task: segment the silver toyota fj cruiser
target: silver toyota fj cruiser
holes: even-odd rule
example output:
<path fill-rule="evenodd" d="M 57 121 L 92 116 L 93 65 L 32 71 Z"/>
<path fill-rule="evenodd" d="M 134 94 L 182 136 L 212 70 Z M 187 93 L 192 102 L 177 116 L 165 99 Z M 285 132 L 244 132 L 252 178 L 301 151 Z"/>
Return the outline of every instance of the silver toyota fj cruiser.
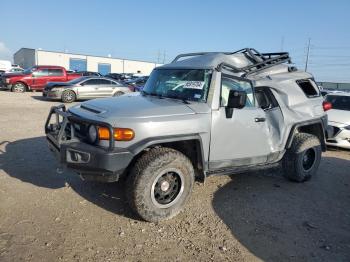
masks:
<path fill-rule="evenodd" d="M 265 168 L 280 162 L 288 179 L 299 182 L 307 181 L 317 171 L 321 158 L 321 152 L 326 150 L 325 141 L 327 118 L 322 105 L 323 98 L 311 74 L 301 71 L 290 65 L 291 61 L 288 53 L 260 53 L 253 49 L 247 48 L 232 53 L 224 52 L 194 53 L 178 55 L 170 64 L 161 66 L 153 70 L 142 92 L 129 94 L 119 97 L 91 100 L 72 107 L 67 110 L 63 104 L 52 108 L 47 119 L 45 129 L 49 146 L 63 165 L 79 174 L 83 179 L 110 182 L 114 182 L 125 175 L 127 182 L 127 197 L 133 210 L 145 220 L 155 222 L 171 218 L 180 212 L 190 195 L 195 179 L 202 181 L 209 175 L 228 174 Z"/>

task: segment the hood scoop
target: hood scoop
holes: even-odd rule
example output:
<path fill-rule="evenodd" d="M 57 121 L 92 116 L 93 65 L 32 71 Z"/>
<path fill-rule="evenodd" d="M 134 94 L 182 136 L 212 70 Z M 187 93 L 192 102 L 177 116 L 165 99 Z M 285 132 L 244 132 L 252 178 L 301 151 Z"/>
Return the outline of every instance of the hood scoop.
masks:
<path fill-rule="evenodd" d="M 105 110 L 102 110 L 98 108 L 94 107 L 90 105 L 85 104 L 81 104 L 80 107 L 82 109 L 93 113 L 98 114 L 105 112 Z"/>

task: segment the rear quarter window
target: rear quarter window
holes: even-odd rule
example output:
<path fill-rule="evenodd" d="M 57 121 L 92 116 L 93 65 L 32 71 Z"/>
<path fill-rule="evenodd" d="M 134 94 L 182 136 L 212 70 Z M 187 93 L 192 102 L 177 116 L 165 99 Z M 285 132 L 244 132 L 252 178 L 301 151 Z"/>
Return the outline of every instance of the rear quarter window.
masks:
<path fill-rule="evenodd" d="M 301 80 L 297 80 L 296 82 L 300 88 L 301 88 L 305 95 L 309 98 L 318 97 L 320 96 L 320 92 L 314 81 L 311 79 L 305 79 Z"/>

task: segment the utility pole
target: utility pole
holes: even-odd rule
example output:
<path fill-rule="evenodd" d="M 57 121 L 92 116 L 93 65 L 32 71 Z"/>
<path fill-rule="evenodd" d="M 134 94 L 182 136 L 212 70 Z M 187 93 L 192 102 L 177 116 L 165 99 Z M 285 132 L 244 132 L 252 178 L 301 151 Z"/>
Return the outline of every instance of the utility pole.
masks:
<path fill-rule="evenodd" d="M 163 56 L 163 65 L 165 63 L 166 53 L 166 51 L 164 49 Z"/>
<path fill-rule="evenodd" d="M 309 59 L 310 50 L 310 46 L 311 38 L 309 38 L 308 41 L 307 51 L 306 58 L 305 67 L 305 71 L 307 71 Z"/>
<path fill-rule="evenodd" d="M 160 61 L 160 51 L 158 48 L 157 57 L 157 62 L 159 65 Z"/>

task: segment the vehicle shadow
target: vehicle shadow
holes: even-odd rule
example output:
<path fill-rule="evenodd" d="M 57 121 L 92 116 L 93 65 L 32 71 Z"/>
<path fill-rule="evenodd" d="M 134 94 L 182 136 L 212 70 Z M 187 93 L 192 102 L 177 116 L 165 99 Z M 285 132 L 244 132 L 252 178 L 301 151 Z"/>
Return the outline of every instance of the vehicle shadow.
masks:
<path fill-rule="evenodd" d="M 301 184 L 287 181 L 283 178 L 281 169 L 268 170 L 247 174 L 231 175 L 232 181 L 221 188 L 214 194 L 213 204 L 214 210 L 231 231 L 232 235 L 253 254 L 264 261 L 350 261 L 350 161 L 332 157 L 323 157 L 318 174 L 309 181 Z"/>
<path fill-rule="evenodd" d="M 126 200 L 124 196 L 124 187 L 123 182 L 115 183 L 99 183 L 84 181 L 75 173 L 68 170 L 61 170 L 58 162 L 51 153 L 47 146 L 46 137 L 38 137 L 19 140 L 12 142 L 4 141 L 0 142 L 0 168 L 7 174 L 26 183 L 30 183 L 36 186 L 52 189 L 57 189 L 65 187 L 69 187 L 87 200 L 113 213 L 134 219 L 140 219 L 133 214 L 126 204 Z"/>
<path fill-rule="evenodd" d="M 56 100 L 48 99 L 48 98 L 41 95 L 33 95 L 30 97 L 36 100 L 47 102 L 56 102 L 60 100 Z"/>

